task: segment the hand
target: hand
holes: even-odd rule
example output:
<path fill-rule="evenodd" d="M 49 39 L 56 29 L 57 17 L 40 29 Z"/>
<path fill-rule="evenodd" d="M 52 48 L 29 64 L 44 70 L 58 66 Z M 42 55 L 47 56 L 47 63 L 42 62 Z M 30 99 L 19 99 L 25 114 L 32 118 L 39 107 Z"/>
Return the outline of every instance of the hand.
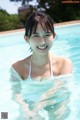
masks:
<path fill-rule="evenodd" d="M 61 90 L 63 88 L 64 84 L 64 82 L 59 80 L 55 80 L 54 84 L 52 88 L 45 92 L 44 92 L 39 101 L 40 102 L 41 102 L 48 99 L 49 98 L 53 96 L 54 96 L 54 94 Z"/>
<path fill-rule="evenodd" d="M 69 115 L 70 113 L 70 109 L 68 105 L 67 107 L 67 103 L 66 105 L 63 101 L 61 104 L 60 102 L 60 106 L 59 104 L 56 110 L 54 110 L 54 115 L 56 120 L 62 120 L 66 119 Z"/>
<path fill-rule="evenodd" d="M 54 83 L 53 87 L 47 91 L 43 93 L 43 94 L 38 102 L 34 104 L 35 111 L 38 111 L 46 106 L 55 104 L 56 102 L 56 98 L 54 98 L 54 96 L 58 98 L 61 98 L 68 94 L 67 92 L 69 91 L 65 88 L 65 82 L 60 80 L 56 80 Z M 56 94 L 57 93 L 59 94 Z M 58 96 L 55 96 L 56 95 Z"/>
<path fill-rule="evenodd" d="M 37 114 L 35 111 L 31 110 L 30 109 L 25 106 L 27 105 L 23 105 L 22 108 L 22 109 L 24 116 L 24 120 L 36 120 Z"/>
<path fill-rule="evenodd" d="M 32 111 L 27 111 L 29 112 L 25 111 L 24 112 L 24 117 L 25 119 L 23 120 L 35 120 L 36 116 L 36 114 Z"/>

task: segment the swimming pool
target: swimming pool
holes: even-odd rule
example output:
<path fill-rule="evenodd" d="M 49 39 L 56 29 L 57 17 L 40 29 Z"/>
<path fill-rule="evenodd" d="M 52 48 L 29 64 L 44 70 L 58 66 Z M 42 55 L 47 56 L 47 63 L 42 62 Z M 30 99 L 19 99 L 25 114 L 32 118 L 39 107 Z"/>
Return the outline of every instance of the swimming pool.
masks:
<path fill-rule="evenodd" d="M 24 33 L 25 32 L 18 32 L 9 34 L 1 35 L 0 36 L 0 112 L 8 112 L 8 120 L 16 120 L 17 116 L 19 115 L 18 106 L 15 102 L 11 100 L 11 93 L 9 79 L 9 69 L 11 64 L 16 61 L 20 59 L 24 58 L 30 54 L 29 47 L 26 43 L 23 37 Z M 68 57 L 72 60 L 73 64 L 73 75 L 74 81 L 73 79 L 74 85 L 72 91 L 73 94 L 72 99 L 71 106 L 72 110 L 68 118 L 65 119 L 68 120 L 80 120 L 80 114 L 79 116 L 80 108 L 80 73 L 80 38 L 80 24 L 72 24 L 74 25 L 69 25 L 57 27 L 55 27 L 55 30 L 57 34 L 57 38 L 53 44 L 51 51 L 53 54 L 57 54 L 63 56 Z"/>

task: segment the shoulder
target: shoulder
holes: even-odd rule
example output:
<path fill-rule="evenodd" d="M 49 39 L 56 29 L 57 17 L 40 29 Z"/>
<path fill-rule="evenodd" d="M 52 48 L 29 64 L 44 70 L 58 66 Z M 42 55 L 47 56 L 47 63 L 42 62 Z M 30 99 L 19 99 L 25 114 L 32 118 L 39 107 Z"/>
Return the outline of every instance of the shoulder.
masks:
<path fill-rule="evenodd" d="M 23 65 L 23 60 L 19 60 L 21 61 L 18 61 L 12 64 L 12 66 L 19 75 L 22 76 L 22 72 L 21 72 L 23 68 L 22 69 Z"/>
<path fill-rule="evenodd" d="M 61 70 L 61 74 L 67 74 L 72 73 L 72 61 L 68 58 L 61 57 L 62 65 Z"/>
<path fill-rule="evenodd" d="M 26 71 L 28 71 L 29 66 L 30 62 L 28 61 L 30 61 L 30 57 L 26 58 L 22 60 L 20 60 L 12 64 L 12 66 L 21 77 L 24 78 L 24 75 Z"/>
<path fill-rule="evenodd" d="M 58 70 L 58 74 L 62 75 L 60 74 L 64 75 L 62 74 L 67 74 L 72 73 L 72 61 L 68 58 L 63 57 L 61 56 L 55 55 L 53 58 L 53 60 Z"/>
<path fill-rule="evenodd" d="M 26 65 L 29 64 L 30 58 L 30 57 L 23 59 L 16 62 L 12 64 L 12 67 L 16 69 L 17 71 L 19 68 L 23 68 L 25 65 L 26 63 Z"/>

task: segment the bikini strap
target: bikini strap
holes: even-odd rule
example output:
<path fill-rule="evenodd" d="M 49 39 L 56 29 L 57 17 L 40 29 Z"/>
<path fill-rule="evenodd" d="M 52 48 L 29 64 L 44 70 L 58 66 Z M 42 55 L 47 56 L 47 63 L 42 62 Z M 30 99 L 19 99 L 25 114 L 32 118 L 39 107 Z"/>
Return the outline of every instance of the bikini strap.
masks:
<path fill-rule="evenodd" d="M 53 76 L 53 71 L 52 62 L 51 55 L 50 58 L 50 66 L 51 76 Z M 30 63 L 29 72 L 29 76 L 31 79 L 31 60 L 30 58 Z"/>

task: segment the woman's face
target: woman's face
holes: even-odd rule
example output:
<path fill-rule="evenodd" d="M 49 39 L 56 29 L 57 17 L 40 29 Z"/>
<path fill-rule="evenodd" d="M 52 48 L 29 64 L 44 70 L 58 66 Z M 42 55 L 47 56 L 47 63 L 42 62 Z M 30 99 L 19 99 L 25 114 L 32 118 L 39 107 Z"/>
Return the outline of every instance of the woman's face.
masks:
<path fill-rule="evenodd" d="M 39 23 L 37 27 L 36 33 L 32 34 L 29 40 L 29 43 L 32 49 L 33 49 L 33 53 L 43 54 L 47 54 L 49 50 L 52 46 L 53 38 L 53 34 L 50 32 L 45 32 Z"/>

